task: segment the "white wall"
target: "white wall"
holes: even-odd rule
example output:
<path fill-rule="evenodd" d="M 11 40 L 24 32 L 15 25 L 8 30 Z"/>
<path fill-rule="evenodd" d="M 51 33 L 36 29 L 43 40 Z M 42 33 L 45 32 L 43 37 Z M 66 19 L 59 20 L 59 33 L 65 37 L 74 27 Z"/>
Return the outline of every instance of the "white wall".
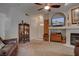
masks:
<path fill-rule="evenodd" d="M 43 21 L 44 19 L 39 17 L 40 15 L 29 16 L 25 16 L 25 11 L 23 11 L 21 7 L 15 6 L 9 7 L 11 6 L 7 7 L 9 6 L 5 7 L 0 7 L 0 36 L 7 38 L 5 39 L 9 38 L 13 38 L 18 37 L 18 25 L 21 21 L 22 20 L 26 21 L 25 22 L 30 24 L 30 38 L 33 39 L 40 40 L 38 39 L 43 40 L 40 38 L 43 38 L 43 32 L 44 34 L 43 27 L 44 26 L 40 26 L 41 22 L 43 25 Z M 54 14 L 56 12 L 57 13 L 57 12 L 61 12 L 65 14 L 66 18 L 66 21 L 69 22 L 68 19 L 68 15 L 70 12 L 68 8 L 67 9 L 65 8 L 66 9 L 61 8 L 60 10 L 55 10 L 53 8 L 53 11 L 56 11 L 54 12 L 52 12 L 50 13 L 50 17 L 49 21 L 50 19 L 49 23 L 51 24 L 51 19 Z M 42 16 L 43 18 L 43 15 Z M 67 26 L 67 23 L 66 24 Z"/>
<path fill-rule="evenodd" d="M 4 40 L 5 38 L 5 23 L 8 19 L 8 17 L 9 7 L 4 7 L 0 5 L 0 35 Z"/>
<path fill-rule="evenodd" d="M 23 21 L 29 24 L 30 24 L 30 17 L 29 16 L 25 16 L 25 13 L 22 11 L 21 11 L 20 7 L 11 7 L 10 10 L 9 15 L 9 19 L 10 20 L 6 21 L 5 30 L 5 37 L 6 39 L 11 38 L 18 38 L 18 24 L 23 20 L 25 20 Z"/>
<path fill-rule="evenodd" d="M 75 27 L 79 27 L 77 24 L 71 24 L 71 9 L 76 8 L 76 7 L 79 7 L 79 5 L 72 6 L 68 8 L 67 9 L 66 8 L 65 9 L 58 10 L 56 13 L 58 12 L 61 12 L 65 14 L 66 17 L 66 27 L 75 28 Z M 79 28 L 76 29 L 66 29 L 66 46 L 69 46 L 69 47 L 74 47 L 70 44 L 70 33 L 79 33 Z M 51 24 L 51 18 L 52 18 L 52 16 L 55 14 L 55 12 L 52 13 L 50 13 L 50 19 L 49 22 Z M 68 26 L 68 23 L 69 23 L 69 26 Z M 66 9 L 66 10 L 65 9 Z"/>
<path fill-rule="evenodd" d="M 18 38 L 18 24 L 23 20 L 25 20 L 23 21 L 29 24 L 30 24 L 30 39 L 33 40 L 31 39 L 41 40 L 39 39 L 43 38 L 43 26 L 42 26 L 39 24 L 43 24 L 43 16 L 37 15 L 33 16 L 35 15 L 31 16 L 25 16 L 25 11 L 21 9 L 23 8 L 16 6 L 11 6 L 13 7 L 9 6 L 2 5 L 0 8 L 0 36 L 4 38 L 4 39 L 17 38 Z"/>
<path fill-rule="evenodd" d="M 73 33 L 79 33 L 79 25 L 77 24 L 72 24 L 71 21 L 72 20 L 71 15 L 71 9 L 73 9 L 79 7 L 79 5 L 75 5 L 77 6 L 74 6 L 70 8 L 69 8 L 68 12 L 69 16 L 69 20 L 66 22 L 69 22 L 70 26 L 69 27 L 73 29 L 67 29 L 66 32 L 66 44 L 67 46 L 71 46 L 72 48 L 72 45 L 70 43 L 70 34 Z M 75 29 L 75 27 L 76 27 L 76 28 Z"/>
<path fill-rule="evenodd" d="M 25 22 L 30 24 L 30 40 L 34 40 L 32 39 L 37 40 L 44 40 L 40 38 L 43 38 L 43 26 L 40 26 L 40 24 L 43 24 L 43 16 L 38 15 L 32 16 L 25 16 L 25 13 L 22 11 L 21 10 L 19 7 L 11 7 L 10 10 L 9 15 L 9 19 L 10 20 L 6 21 L 5 29 L 6 27 L 5 32 L 5 37 L 6 39 L 11 38 L 19 37 L 18 36 L 18 25 L 21 21 L 22 20 L 26 21 Z"/>
<path fill-rule="evenodd" d="M 31 33 L 30 34 L 31 40 L 34 40 L 32 39 L 37 40 L 43 40 L 43 38 L 44 30 L 43 32 L 44 26 L 39 24 L 44 24 L 44 22 L 43 15 L 34 15 L 36 16 L 32 16 L 31 24 L 29 25 L 31 25 L 30 30 Z"/>
<path fill-rule="evenodd" d="M 4 26 L 5 26 L 4 22 L 6 19 L 6 18 L 5 14 L 1 13 L 0 14 L 0 35 L 3 39 L 5 36 L 5 30 Z"/>

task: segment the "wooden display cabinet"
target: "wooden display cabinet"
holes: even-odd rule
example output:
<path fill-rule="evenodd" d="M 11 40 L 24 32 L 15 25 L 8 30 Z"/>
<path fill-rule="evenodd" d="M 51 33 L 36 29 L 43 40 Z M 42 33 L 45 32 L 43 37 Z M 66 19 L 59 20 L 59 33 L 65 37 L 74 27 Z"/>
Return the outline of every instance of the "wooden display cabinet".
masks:
<path fill-rule="evenodd" d="M 22 21 L 23 22 L 19 24 L 19 41 L 20 43 L 24 43 L 28 41 L 30 41 L 29 38 L 29 33 L 30 27 L 29 29 L 29 24 L 27 24 Z"/>

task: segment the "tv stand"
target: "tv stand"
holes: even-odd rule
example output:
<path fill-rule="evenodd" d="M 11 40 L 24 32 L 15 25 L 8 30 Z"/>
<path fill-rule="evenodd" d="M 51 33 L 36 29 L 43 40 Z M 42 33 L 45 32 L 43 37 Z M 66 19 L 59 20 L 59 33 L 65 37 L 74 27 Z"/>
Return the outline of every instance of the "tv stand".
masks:
<path fill-rule="evenodd" d="M 51 33 L 50 41 L 52 41 L 61 42 L 62 40 L 62 34 L 60 33 Z"/>
<path fill-rule="evenodd" d="M 49 30 L 50 31 L 49 36 L 50 37 L 49 40 L 53 42 L 57 42 L 66 43 L 66 27 L 50 27 Z"/>

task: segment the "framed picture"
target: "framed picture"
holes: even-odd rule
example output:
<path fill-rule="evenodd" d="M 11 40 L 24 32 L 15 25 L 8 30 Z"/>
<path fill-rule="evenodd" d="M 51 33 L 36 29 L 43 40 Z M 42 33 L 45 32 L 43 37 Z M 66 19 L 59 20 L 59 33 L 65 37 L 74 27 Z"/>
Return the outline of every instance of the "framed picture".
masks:
<path fill-rule="evenodd" d="M 71 18 L 72 24 L 77 24 L 79 21 L 79 7 L 72 9 L 71 12 Z"/>

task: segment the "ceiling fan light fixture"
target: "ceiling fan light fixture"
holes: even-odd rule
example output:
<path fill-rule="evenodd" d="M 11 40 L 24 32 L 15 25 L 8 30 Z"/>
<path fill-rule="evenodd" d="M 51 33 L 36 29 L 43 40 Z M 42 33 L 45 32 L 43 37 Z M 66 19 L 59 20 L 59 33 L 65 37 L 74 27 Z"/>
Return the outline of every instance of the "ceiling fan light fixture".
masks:
<path fill-rule="evenodd" d="M 45 6 L 44 8 L 45 10 L 49 10 L 50 8 L 50 6 Z"/>

